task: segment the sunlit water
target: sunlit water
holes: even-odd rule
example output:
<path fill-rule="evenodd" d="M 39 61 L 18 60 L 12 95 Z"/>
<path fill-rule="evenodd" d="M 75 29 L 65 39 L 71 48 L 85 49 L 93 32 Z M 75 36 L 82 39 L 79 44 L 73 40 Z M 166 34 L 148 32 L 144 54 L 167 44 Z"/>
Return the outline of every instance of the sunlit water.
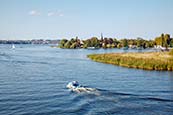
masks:
<path fill-rule="evenodd" d="M 62 114 L 70 115 L 77 114 L 81 115 L 85 114 L 94 115 L 92 114 L 105 115 L 113 114 L 120 115 L 173 115 L 173 72 L 145 71 L 147 70 L 131 69 L 90 61 L 85 55 L 93 53 L 123 52 L 121 49 L 97 50 L 89 50 L 81 49 L 73 50 L 53 48 L 45 45 L 16 45 L 16 49 L 12 50 L 10 45 L 0 45 L 0 115 L 39 115 Z M 77 80 L 84 86 L 98 89 L 99 95 L 87 93 L 77 93 L 69 91 L 66 87 L 67 84 L 73 80 Z M 129 51 L 135 51 L 134 49 Z"/>

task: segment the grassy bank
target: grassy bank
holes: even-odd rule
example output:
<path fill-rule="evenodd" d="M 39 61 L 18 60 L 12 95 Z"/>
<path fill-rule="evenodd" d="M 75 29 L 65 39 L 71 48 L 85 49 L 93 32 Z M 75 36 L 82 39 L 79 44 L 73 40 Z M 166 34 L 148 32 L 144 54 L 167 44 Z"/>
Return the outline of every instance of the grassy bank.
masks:
<path fill-rule="evenodd" d="M 132 68 L 144 69 L 149 70 L 166 70 L 173 71 L 173 56 L 171 55 L 167 52 L 147 52 L 145 53 L 118 53 L 100 54 L 94 54 L 88 55 L 88 59 L 89 58 L 94 61 L 99 62 L 111 64 L 116 65 Z"/>

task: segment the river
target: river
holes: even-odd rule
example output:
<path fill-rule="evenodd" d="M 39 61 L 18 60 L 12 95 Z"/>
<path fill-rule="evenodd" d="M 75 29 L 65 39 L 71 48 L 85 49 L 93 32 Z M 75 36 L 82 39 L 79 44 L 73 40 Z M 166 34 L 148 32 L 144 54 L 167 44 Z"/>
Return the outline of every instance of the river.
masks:
<path fill-rule="evenodd" d="M 173 72 L 165 71 L 151 71 L 135 69 L 131 69 L 112 65 L 94 62 L 90 60 L 86 57 L 87 54 L 98 53 L 120 52 L 124 52 L 124 50 L 118 49 L 111 49 L 103 50 L 105 49 L 94 50 L 78 49 L 74 50 L 70 49 L 66 49 L 52 48 L 47 45 L 16 45 L 16 49 L 10 49 L 11 45 L 0 45 L 0 115 L 55 115 L 59 114 L 62 115 L 84 115 L 82 114 L 91 115 L 109 115 L 113 114 L 120 115 L 171 115 L 173 114 Z M 88 87 L 95 88 L 99 91 L 99 95 L 84 93 L 77 93 L 69 91 L 66 87 L 67 84 L 74 80 L 78 81 L 81 84 Z M 135 50 L 128 50 L 125 52 L 132 51 L 137 51 Z M 143 51 L 149 51 L 148 49 Z"/>

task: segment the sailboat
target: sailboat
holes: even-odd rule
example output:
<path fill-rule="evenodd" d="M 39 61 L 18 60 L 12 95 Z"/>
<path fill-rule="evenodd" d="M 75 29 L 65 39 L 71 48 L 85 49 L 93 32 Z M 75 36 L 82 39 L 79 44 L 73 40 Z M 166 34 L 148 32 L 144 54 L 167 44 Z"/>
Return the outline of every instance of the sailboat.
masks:
<path fill-rule="evenodd" d="M 15 45 L 13 43 L 12 45 L 12 49 L 15 49 Z"/>

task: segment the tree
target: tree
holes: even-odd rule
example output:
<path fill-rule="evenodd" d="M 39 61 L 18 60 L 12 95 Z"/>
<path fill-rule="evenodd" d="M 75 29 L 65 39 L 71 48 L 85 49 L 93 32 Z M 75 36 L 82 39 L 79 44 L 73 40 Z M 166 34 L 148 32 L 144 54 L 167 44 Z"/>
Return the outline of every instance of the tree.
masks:
<path fill-rule="evenodd" d="M 163 47 L 165 43 L 164 34 L 162 32 L 161 37 L 161 46 Z"/>
<path fill-rule="evenodd" d="M 145 48 L 149 48 L 150 47 L 150 43 L 149 42 L 145 42 Z"/>
<path fill-rule="evenodd" d="M 117 48 L 121 48 L 122 47 L 121 43 L 118 43 L 117 46 Z"/>
<path fill-rule="evenodd" d="M 135 42 L 135 40 L 134 39 L 130 39 L 128 42 L 129 45 L 136 45 Z"/>
<path fill-rule="evenodd" d="M 72 37 L 70 41 L 72 42 L 70 43 L 75 43 L 77 41 L 73 38 Z"/>
<path fill-rule="evenodd" d="M 164 40 L 165 44 L 164 42 L 164 47 L 168 47 L 169 44 L 170 46 L 170 43 L 171 39 L 169 34 L 165 34 L 164 36 Z"/>
<path fill-rule="evenodd" d="M 69 49 L 72 44 L 71 41 L 69 41 L 65 43 L 64 48 L 65 48 Z"/>
<path fill-rule="evenodd" d="M 173 37 L 170 41 L 170 47 L 173 47 Z"/>
<path fill-rule="evenodd" d="M 122 46 L 124 47 L 128 47 L 128 43 L 127 39 L 122 39 Z"/>
<path fill-rule="evenodd" d="M 60 48 L 64 48 L 64 45 L 67 44 L 65 43 L 69 41 L 66 39 L 62 39 L 60 42 L 59 46 Z"/>
<path fill-rule="evenodd" d="M 120 42 L 115 38 L 114 37 L 113 42 L 114 44 L 118 44 Z"/>
<path fill-rule="evenodd" d="M 83 47 L 85 48 L 90 47 L 91 47 L 91 43 L 90 39 L 85 40 L 83 41 L 84 45 Z"/>
<path fill-rule="evenodd" d="M 166 49 L 169 45 L 170 46 L 171 39 L 169 34 L 164 34 L 166 35 L 162 34 L 161 35 L 160 37 L 156 37 L 155 40 L 156 45 L 161 45 L 162 47 L 166 47 Z"/>
<path fill-rule="evenodd" d="M 100 42 L 97 37 L 92 37 L 91 40 L 91 47 L 94 47 L 99 48 L 100 46 Z"/>
<path fill-rule="evenodd" d="M 143 47 L 144 45 L 144 40 L 141 38 L 137 38 L 137 47 Z"/>
<path fill-rule="evenodd" d="M 154 47 L 154 41 L 153 40 L 149 40 L 148 43 L 149 43 L 149 47 Z"/>
<path fill-rule="evenodd" d="M 162 43 L 161 42 L 161 38 L 160 37 L 156 37 L 155 40 L 156 45 L 161 45 Z"/>
<path fill-rule="evenodd" d="M 74 43 L 70 46 L 70 49 L 76 49 L 77 47 L 77 43 L 76 42 Z"/>
<path fill-rule="evenodd" d="M 117 47 L 118 43 L 121 43 L 115 38 L 114 37 L 112 47 L 115 48 L 113 47 Z"/>
<path fill-rule="evenodd" d="M 137 40 L 137 47 L 142 47 L 142 41 L 141 40 Z"/>

